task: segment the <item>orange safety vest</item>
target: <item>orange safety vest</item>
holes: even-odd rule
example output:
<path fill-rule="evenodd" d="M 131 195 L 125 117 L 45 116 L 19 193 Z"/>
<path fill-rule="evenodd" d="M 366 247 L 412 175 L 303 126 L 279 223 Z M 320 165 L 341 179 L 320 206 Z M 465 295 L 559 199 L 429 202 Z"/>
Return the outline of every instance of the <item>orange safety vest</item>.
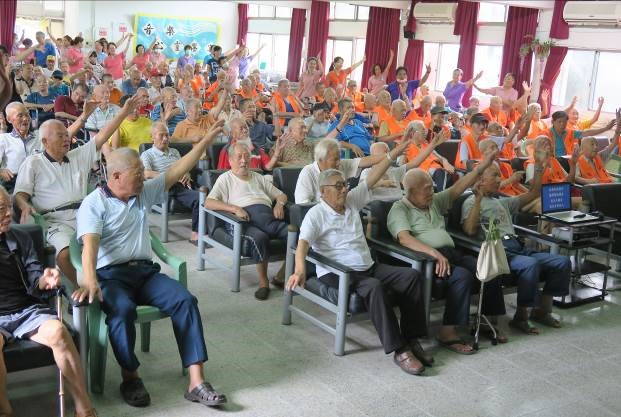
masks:
<path fill-rule="evenodd" d="M 443 168 L 442 163 L 438 160 L 437 156 L 432 153 L 417 167 L 427 172 L 432 168 L 439 169 Z M 406 154 L 406 158 L 407 162 L 414 160 L 429 144 L 424 143 L 419 147 L 414 144 L 410 144 L 407 149 Z"/>
<path fill-rule="evenodd" d="M 273 93 L 272 98 L 276 103 L 279 112 L 287 112 L 285 101 L 281 94 L 277 91 Z M 293 109 L 295 113 L 300 113 L 300 110 L 294 97 L 291 93 L 287 98 L 288 103 L 290 104 Z M 281 118 L 280 121 L 281 126 L 284 126 L 285 120 Z"/>
<path fill-rule="evenodd" d="M 541 120 L 536 121 L 532 120 L 531 120 L 529 129 L 526 137 L 529 139 L 534 139 L 542 135 L 547 135 L 546 133 L 547 127 L 543 121 Z"/>
<path fill-rule="evenodd" d="M 490 123 L 492 122 L 496 122 L 500 124 L 500 125 L 504 127 L 508 127 L 508 117 L 506 113 L 502 110 L 499 111 L 494 114 L 492 112 L 491 108 L 484 109 L 481 113 L 485 115 Z"/>
<path fill-rule="evenodd" d="M 400 121 L 398 121 L 391 115 L 389 115 L 389 117 L 383 121 L 387 124 L 390 134 L 394 134 L 403 133 L 409 123 L 409 121 L 405 119 L 405 118 Z"/>
<path fill-rule="evenodd" d="M 251 99 L 255 100 L 257 98 L 258 94 L 259 93 L 255 90 L 253 90 L 249 93 L 245 93 L 243 89 L 240 88 L 236 93 L 242 97 L 244 99 Z"/>
<path fill-rule="evenodd" d="M 354 93 L 354 95 L 350 95 L 348 90 L 347 89 L 344 96 L 350 99 L 351 99 L 353 104 L 354 104 L 354 108 L 356 112 L 364 112 L 364 108 L 363 95 L 360 93 Z"/>
<path fill-rule="evenodd" d="M 409 121 L 421 120 L 424 124 L 427 129 L 429 129 L 432 123 L 432 119 L 431 115 L 429 111 L 425 114 L 420 116 L 419 111 L 420 107 L 417 109 L 413 109 L 415 110 L 410 111 L 406 118 Z"/>
<path fill-rule="evenodd" d="M 567 174 L 563 168 L 558 160 L 554 157 L 550 157 L 548 160 L 548 165 L 544 169 L 542 176 L 541 183 L 544 184 L 565 182 Z M 527 167 L 535 162 L 533 159 L 529 159 L 525 165 Z"/>
<path fill-rule="evenodd" d="M 510 196 L 515 196 L 520 195 L 526 192 L 525 187 L 518 183 L 513 183 L 503 187 L 501 187 L 499 191 L 504 194 Z M 497 161 L 500 169 L 501 177 L 503 181 L 508 179 L 513 173 L 513 169 L 509 163 Z"/>
<path fill-rule="evenodd" d="M 378 123 L 380 124 L 384 121 L 385 121 L 391 116 L 389 111 L 387 111 L 384 107 L 377 105 L 374 110 L 378 115 Z"/>
<path fill-rule="evenodd" d="M 565 155 L 570 155 L 573 153 L 575 144 L 574 135 L 574 130 L 566 127 L 565 133 L 563 138 L 563 142 L 565 146 Z M 552 132 L 552 127 L 548 127 L 543 134 L 548 137 L 551 141 L 553 153 L 556 155 L 555 148 L 556 145 L 553 133 Z"/>
<path fill-rule="evenodd" d="M 599 155 L 596 155 L 593 161 L 594 167 L 587 159 L 584 155 L 581 155 L 578 160 L 578 164 L 580 171 L 580 177 L 587 179 L 597 179 L 599 183 L 609 183 L 613 182 L 611 176 L 607 172 L 604 166 L 604 164 Z"/>
<path fill-rule="evenodd" d="M 206 100 L 203 103 L 203 108 L 206 109 L 211 109 L 218 104 L 218 94 L 214 94 L 213 101 L 210 102 Z M 212 92 L 217 91 L 219 83 L 220 82 L 216 81 L 205 91 L 205 97 L 208 97 Z"/>
<path fill-rule="evenodd" d="M 512 142 L 507 142 L 509 143 L 505 143 L 499 153 L 501 158 L 512 160 L 510 159 L 515 159 L 517 156 Z"/>
<path fill-rule="evenodd" d="M 466 145 L 468 150 L 468 160 L 478 160 L 482 159 L 481 153 L 478 147 L 478 142 L 474 138 L 472 134 L 470 134 L 463 137 L 459 143 L 454 166 L 460 169 L 466 169 L 466 161 L 462 161 L 460 157 L 460 149 L 462 143 Z M 479 141 L 485 138 L 482 134 L 479 138 Z"/>

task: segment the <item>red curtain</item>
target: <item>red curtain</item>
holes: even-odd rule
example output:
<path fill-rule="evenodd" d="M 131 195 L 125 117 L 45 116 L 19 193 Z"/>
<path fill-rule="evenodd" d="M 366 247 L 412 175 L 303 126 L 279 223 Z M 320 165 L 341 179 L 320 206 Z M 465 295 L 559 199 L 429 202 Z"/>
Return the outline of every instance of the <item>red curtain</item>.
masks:
<path fill-rule="evenodd" d="M 241 44 L 246 42 L 246 40 L 248 29 L 248 4 L 238 3 L 238 25 L 237 40 L 237 44 Z"/>
<path fill-rule="evenodd" d="M 408 40 L 408 46 L 404 60 L 404 65 L 408 71 L 408 78 L 412 80 L 419 80 L 422 74 L 422 70 L 424 59 L 424 40 Z"/>
<path fill-rule="evenodd" d="M 387 63 L 389 58 L 391 48 L 396 55 L 400 37 L 401 26 L 400 23 L 400 10 L 380 7 L 370 7 L 369 20 L 367 26 L 365 50 L 366 60 L 363 66 L 362 81 L 361 85 L 367 85 L 367 80 L 372 73 L 373 66 L 378 63 L 384 68 Z M 394 59 L 387 76 L 387 81 L 390 82 L 395 78 L 396 59 Z"/>
<path fill-rule="evenodd" d="M 309 33 L 309 39 L 307 51 L 307 56 L 317 56 L 321 51 L 320 58 L 326 68 L 328 68 L 330 63 L 325 62 L 327 45 L 329 30 L 329 23 L 330 3 L 326 1 L 312 0 Z"/>
<path fill-rule="evenodd" d="M 552 98 L 553 88 L 556 80 L 560 72 L 561 66 L 567 53 L 568 49 L 567 47 L 559 47 L 555 46 L 550 49 L 550 54 L 547 60 L 541 83 L 540 92 L 548 88 L 550 92 L 547 109 L 542 107 L 542 115 L 546 115 L 550 114 L 550 110 Z M 541 105 L 541 93 L 540 93 L 539 102 Z"/>
<path fill-rule="evenodd" d="M 531 62 L 532 54 L 529 54 L 524 60 L 521 66 L 519 52 L 520 47 L 523 43 L 528 42 L 534 38 L 537 26 L 539 9 L 534 9 L 510 6 L 509 10 L 504 43 L 502 64 L 500 78 L 500 84 L 502 84 L 505 74 L 511 72 L 516 76 L 516 82 L 514 87 L 521 95 L 522 91 L 522 81 L 530 81 L 531 69 Z"/>
<path fill-rule="evenodd" d="M 568 0 L 556 0 L 554 3 L 554 8 L 550 32 L 550 37 L 558 39 L 569 39 L 569 27 L 568 23 L 564 20 L 563 15 L 564 7 Z"/>
<path fill-rule="evenodd" d="M 16 15 L 17 0 L 4 0 L 0 2 L 0 43 L 6 47 L 10 54 L 13 44 L 13 38 Z"/>
<path fill-rule="evenodd" d="M 454 35 L 460 35 L 460 47 L 458 56 L 457 65 L 463 72 L 462 80 L 470 80 L 474 75 L 474 62 L 475 56 L 474 52 L 476 46 L 478 30 L 478 21 L 479 3 L 460 0 L 458 3 L 454 28 Z M 462 104 L 467 107 L 473 89 L 469 89 L 464 95 L 462 100 Z"/>
<path fill-rule="evenodd" d="M 292 81 L 297 81 L 300 73 L 300 68 L 305 27 L 306 15 L 306 10 L 294 8 L 292 14 L 290 33 L 289 54 L 288 64 L 286 78 Z"/>

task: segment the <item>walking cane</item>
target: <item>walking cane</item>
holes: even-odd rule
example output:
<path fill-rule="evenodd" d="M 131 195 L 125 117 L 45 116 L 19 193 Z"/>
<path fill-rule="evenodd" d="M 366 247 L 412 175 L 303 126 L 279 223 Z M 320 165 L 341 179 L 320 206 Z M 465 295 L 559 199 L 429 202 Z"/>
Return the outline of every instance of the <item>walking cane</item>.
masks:
<path fill-rule="evenodd" d="M 58 370 L 59 384 L 59 401 L 60 417 L 64 417 L 65 406 L 64 391 L 64 384 L 62 372 L 59 366 Z M 57 299 L 56 300 L 57 315 L 60 322 L 63 323 L 62 296 L 64 292 L 64 287 L 61 286 L 57 289 L 56 294 Z"/>

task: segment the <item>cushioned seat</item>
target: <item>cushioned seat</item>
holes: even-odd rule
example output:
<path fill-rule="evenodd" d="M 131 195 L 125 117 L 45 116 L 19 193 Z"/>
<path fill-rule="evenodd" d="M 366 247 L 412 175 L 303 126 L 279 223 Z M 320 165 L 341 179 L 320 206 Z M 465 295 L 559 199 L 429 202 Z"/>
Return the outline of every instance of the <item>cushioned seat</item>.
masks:
<path fill-rule="evenodd" d="M 306 282 L 305 289 L 322 298 L 334 304 L 338 304 L 338 288 L 333 287 L 326 284 L 316 277 L 310 277 Z M 351 314 L 365 313 L 367 311 L 364 305 L 363 298 L 354 292 L 350 292 L 348 301 L 347 312 Z"/>
<path fill-rule="evenodd" d="M 5 345 L 3 351 L 5 363 L 7 368 L 7 372 L 14 372 L 48 366 L 56 364 L 51 349 L 36 342 L 29 340 L 15 340 L 15 341 Z M 69 329 L 75 345 L 79 347 L 79 335 L 71 329 Z"/>

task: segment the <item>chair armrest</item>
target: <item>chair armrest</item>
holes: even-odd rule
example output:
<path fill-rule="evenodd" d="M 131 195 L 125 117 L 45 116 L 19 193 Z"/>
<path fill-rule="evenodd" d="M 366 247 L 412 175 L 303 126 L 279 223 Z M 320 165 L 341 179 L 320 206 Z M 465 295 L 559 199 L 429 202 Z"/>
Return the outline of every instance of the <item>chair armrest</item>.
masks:
<path fill-rule="evenodd" d="M 332 272 L 336 274 L 343 273 L 349 273 L 354 272 L 354 270 L 334 260 L 324 256 L 314 251 L 310 250 L 306 257 L 306 260 L 316 265 L 320 265 L 324 267 Z"/>
<path fill-rule="evenodd" d="M 427 254 L 420 252 L 411 250 L 395 242 L 390 242 L 384 239 L 367 238 L 370 248 L 374 249 L 387 254 L 390 255 L 390 251 L 391 252 L 413 261 L 423 262 L 426 261 L 434 261 L 435 259 Z"/>
<path fill-rule="evenodd" d="M 233 225 L 241 223 L 246 223 L 246 221 L 230 213 L 223 211 L 218 211 L 207 209 L 205 209 L 206 212 L 222 220 L 227 223 Z"/>
<path fill-rule="evenodd" d="M 552 244 L 558 244 L 563 243 L 563 241 L 555 238 L 546 234 L 541 233 L 537 231 L 522 226 L 514 225 L 514 228 L 519 235 L 536 239 L 548 242 Z"/>
<path fill-rule="evenodd" d="M 169 252 L 164 246 L 157 236 L 150 232 L 151 247 L 153 251 L 160 260 L 171 267 L 175 272 L 175 277 L 183 286 L 187 288 L 187 265 L 185 261 Z"/>
<path fill-rule="evenodd" d="M 612 172 L 611 171 L 607 171 L 607 173 L 611 176 L 615 178 L 621 179 L 621 174 Z"/>

